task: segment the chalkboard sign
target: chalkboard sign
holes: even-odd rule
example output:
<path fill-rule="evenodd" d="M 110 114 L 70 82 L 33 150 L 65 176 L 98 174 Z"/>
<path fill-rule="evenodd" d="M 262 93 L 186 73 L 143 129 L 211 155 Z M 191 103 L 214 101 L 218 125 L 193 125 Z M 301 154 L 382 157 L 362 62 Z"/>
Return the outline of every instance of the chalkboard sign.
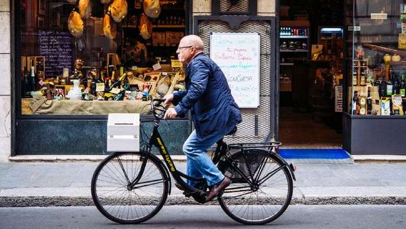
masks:
<path fill-rule="evenodd" d="M 65 31 L 59 31 L 49 30 L 45 31 L 40 29 L 38 32 L 39 56 L 45 56 L 45 73 L 46 77 L 55 77 L 58 75 L 62 75 L 63 69 L 65 67 L 71 69 L 73 61 L 73 37 L 69 32 Z"/>
<path fill-rule="evenodd" d="M 238 105 L 242 108 L 257 108 L 260 103 L 259 99 L 260 87 L 260 35 L 257 33 L 212 33 L 210 39 L 210 56 L 213 61 L 215 61 L 224 73 L 230 86 L 231 92 Z"/>

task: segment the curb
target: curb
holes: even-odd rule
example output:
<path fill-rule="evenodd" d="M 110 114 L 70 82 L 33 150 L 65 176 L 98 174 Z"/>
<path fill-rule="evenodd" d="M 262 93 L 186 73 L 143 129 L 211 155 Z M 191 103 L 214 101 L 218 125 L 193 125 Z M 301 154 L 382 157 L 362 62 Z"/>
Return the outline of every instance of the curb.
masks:
<path fill-rule="evenodd" d="M 291 205 L 406 205 L 406 196 L 398 197 L 400 196 L 372 196 L 366 197 L 344 196 L 326 196 L 322 197 L 298 198 L 296 197 L 292 198 Z M 56 206 L 60 207 L 75 206 L 94 206 L 94 204 L 91 197 L 77 197 L 55 196 L 18 196 L 14 197 L 0 197 L 0 207 L 45 207 Z M 196 202 L 191 198 L 186 198 L 182 195 L 176 195 L 174 196 L 169 196 L 165 204 L 166 205 L 203 205 Z M 213 201 L 204 205 L 218 205 L 218 201 Z"/>

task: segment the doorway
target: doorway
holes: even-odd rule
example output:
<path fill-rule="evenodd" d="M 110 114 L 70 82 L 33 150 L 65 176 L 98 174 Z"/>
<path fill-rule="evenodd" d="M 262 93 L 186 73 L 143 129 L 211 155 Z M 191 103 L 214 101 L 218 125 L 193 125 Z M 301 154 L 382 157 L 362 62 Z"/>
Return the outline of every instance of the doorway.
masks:
<path fill-rule="evenodd" d="M 344 0 L 282 0 L 280 4 L 280 31 L 279 35 L 280 55 L 279 77 L 280 89 L 279 140 L 288 148 L 341 148 L 342 144 L 342 105 L 340 108 L 340 97 L 342 97 L 343 69 L 344 45 Z"/>

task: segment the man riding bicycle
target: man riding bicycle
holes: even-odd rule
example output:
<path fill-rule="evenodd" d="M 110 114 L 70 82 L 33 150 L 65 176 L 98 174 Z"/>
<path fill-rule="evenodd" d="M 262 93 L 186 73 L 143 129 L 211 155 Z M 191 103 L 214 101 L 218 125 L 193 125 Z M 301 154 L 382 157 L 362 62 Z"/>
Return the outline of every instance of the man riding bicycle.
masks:
<path fill-rule="evenodd" d="M 242 121 L 240 110 L 233 98 L 225 76 L 217 64 L 210 59 L 207 55 L 203 53 L 204 48 L 204 44 L 201 38 L 195 35 L 189 35 L 182 38 L 177 49 L 178 58 L 186 67 L 186 91 L 181 91 L 165 96 L 165 105 L 171 102 L 176 106 L 167 110 L 164 118 L 172 118 L 186 114 L 190 109 L 195 129 L 190 135 L 183 145 L 183 151 L 187 156 L 187 175 L 192 177 L 201 178 L 205 178 L 210 189 L 205 201 L 210 201 L 232 182 L 221 173 L 207 154 L 207 149 L 233 130 L 237 124 Z M 187 183 L 192 186 L 196 185 L 194 181 L 188 179 Z"/>

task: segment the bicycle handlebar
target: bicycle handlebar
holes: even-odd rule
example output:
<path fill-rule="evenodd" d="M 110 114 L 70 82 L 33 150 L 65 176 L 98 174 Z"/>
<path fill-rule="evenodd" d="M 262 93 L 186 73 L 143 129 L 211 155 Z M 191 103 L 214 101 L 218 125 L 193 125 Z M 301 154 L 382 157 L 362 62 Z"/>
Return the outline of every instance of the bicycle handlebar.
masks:
<path fill-rule="evenodd" d="M 162 103 L 166 100 L 164 99 L 153 99 L 151 102 L 151 111 L 155 118 L 159 120 L 163 119 L 166 112 L 166 108 L 160 104 Z"/>

